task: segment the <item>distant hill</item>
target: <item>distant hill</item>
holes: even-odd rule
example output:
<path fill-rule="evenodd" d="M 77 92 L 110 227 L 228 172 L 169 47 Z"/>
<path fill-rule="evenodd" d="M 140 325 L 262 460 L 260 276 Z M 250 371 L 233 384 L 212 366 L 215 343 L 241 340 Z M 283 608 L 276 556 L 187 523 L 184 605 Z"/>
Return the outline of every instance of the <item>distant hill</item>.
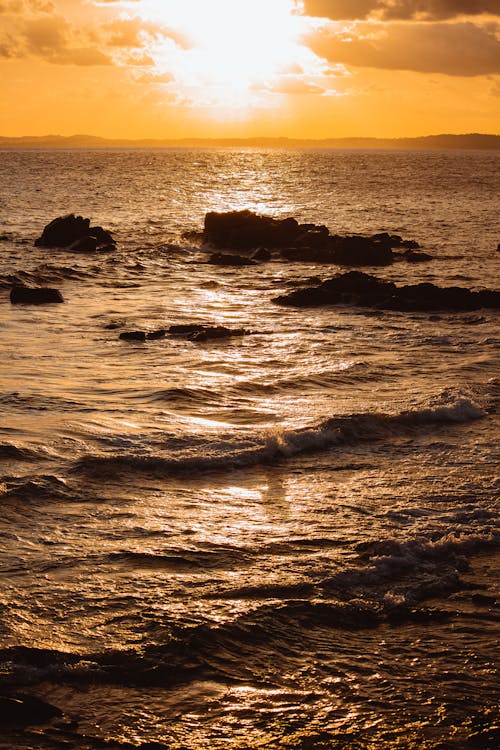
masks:
<path fill-rule="evenodd" d="M 500 135 L 478 134 L 466 134 L 460 135 L 442 134 L 412 138 L 389 139 L 371 138 L 343 138 L 315 140 L 309 139 L 270 138 L 266 137 L 241 139 L 237 138 L 215 139 L 200 138 L 180 139 L 142 139 L 138 140 L 116 139 L 109 139 L 88 135 L 61 136 L 57 135 L 12 137 L 0 137 L 0 149 L 21 148 L 36 148 L 40 149 L 57 148 L 85 148 L 89 149 L 104 148 L 208 148 L 216 147 L 299 148 L 366 149 L 500 149 Z"/>

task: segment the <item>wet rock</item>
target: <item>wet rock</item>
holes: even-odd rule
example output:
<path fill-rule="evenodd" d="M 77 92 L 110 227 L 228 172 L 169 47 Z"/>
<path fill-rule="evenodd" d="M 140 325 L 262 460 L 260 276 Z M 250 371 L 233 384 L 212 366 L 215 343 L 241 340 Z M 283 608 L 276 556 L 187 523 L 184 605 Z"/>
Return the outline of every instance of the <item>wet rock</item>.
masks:
<path fill-rule="evenodd" d="M 416 263 L 427 262 L 433 260 L 433 256 L 427 253 L 423 252 L 416 252 L 413 250 L 408 250 L 400 256 L 399 255 L 400 259 L 410 263 Z"/>
<path fill-rule="evenodd" d="M 67 248 L 70 252 L 90 252 L 111 250 L 116 247 L 111 233 L 100 226 L 90 227 L 90 219 L 68 213 L 68 215 L 56 218 L 46 225 L 40 237 L 35 240 L 34 246 Z"/>
<path fill-rule="evenodd" d="M 167 333 L 165 329 L 159 329 L 154 331 L 148 332 L 145 337 L 149 340 L 156 340 L 160 339 L 165 338 L 166 334 Z"/>
<path fill-rule="evenodd" d="M 209 258 L 208 263 L 214 265 L 227 266 L 231 267 L 248 266 L 256 265 L 255 261 L 249 258 L 240 255 L 227 253 L 228 254 L 218 253 L 214 253 Z"/>
<path fill-rule="evenodd" d="M 387 282 L 359 271 L 352 271 L 334 277 L 316 286 L 302 288 L 274 299 L 274 303 L 286 306 L 295 306 L 304 307 L 343 304 L 357 305 L 362 304 L 368 306 L 377 304 L 391 297 L 394 293 L 396 286 L 391 282 Z"/>
<path fill-rule="evenodd" d="M 178 325 L 173 325 L 167 330 L 170 335 L 187 339 L 191 341 L 200 342 L 216 339 L 221 339 L 244 335 L 248 332 L 244 329 L 232 329 L 222 326 L 209 326 L 201 324 L 182 324 Z"/>
<path fill-rule="evenodd" d="M 394 284 L 363 273 L 354 271 L 344 274 L 338 275 L 318 285 L 295 290 L 289 294 L 278 297 L 273 300 L 276 304 L 287 306 L 308 307 L 343 304 L 389 310 L 415 312 L 440 311 L 460 311 L 475 310 L 483 307 L 500 308 L 500 292 L 487 290 L 477 292 L 461 287 L 438 287 L 431 283 L 424 283 L 399 287 Z"/>
<path fill-rule="evenodd" d="M 280 220 L 256 214 L 248 210 L 223 213 L 211 212 L 207 213 L 205 217 L 203 239 L 219 248 L 231 248 L 239 250 L 250 250 L 261 247 L 271 248 L 284 247 L 291 244 L 301 232 L 297 219 L 289 218 Z"/>
<path fill-rule="evenodd" d="M 64 299 L 60 291 L 54 288 L 42 287 L 34 288 L 22 286 L 14 286 L 10 293 L 10 300 L 12 304 L 33 304 L 37 305 L 51 303 L 63 303 Z"/>
<path fill-rule="evenodd" d="M 132 341 L 146 341 L 146 332 L 136 330 L 138 331 L 127 331 L 120 333 L 119 337 L 121 340 Z"/>
<path fill-rule="evenodd" d="M 347 236 L 345 237 L 333 237 L 331 246 L 335 256 L 335 262 L 341 265 L 359 266 L 366 265 L 370 265 L 383 266 L 392 264 L 394 259 L 391 246 L 382 241 L 376 241 L 371 238 L 356 236 Z"/>
<path fill-rule="evenodd" d="M 18 694 L 14 695 L 0 695 L 0 725 L 16 725 L 27 726 L 46 723 L 54 718 L 63 716 L 60 709 L 33 696 Z"/>
<path fill-rule="evenodd" d="M 258 262 L 266 262 L 271 260 L 272 255 L 270 251 L 266 248 L 262 247 L 257 249 L 251 256 L 251 259 Z"/>

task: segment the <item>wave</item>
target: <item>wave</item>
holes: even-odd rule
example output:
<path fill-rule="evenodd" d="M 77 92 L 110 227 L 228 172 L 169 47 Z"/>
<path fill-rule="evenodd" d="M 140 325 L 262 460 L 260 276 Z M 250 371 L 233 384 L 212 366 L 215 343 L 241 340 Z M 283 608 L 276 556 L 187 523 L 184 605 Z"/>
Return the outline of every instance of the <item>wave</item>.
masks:
<path fill-rule="evenodd" d="M 14 285 L 29 286 L 33 285 L 37 286 L 59 282 L 67 280 L 76 280 L 90 277 L 96 272 L 91 269 L 86 271 L 77 266 L 60 266 L 48 263 L 44 263 L 31 270 L 18 270 L 11 274 L 4 274 L 0 275 L 0 288 L 9 288 Z"/>
<path fill-rule="evenodd" d="M 157 442 L 148 454 L 143 451 L 148 448 L 142 444 L 139 453 L 135 453 L 132 445 L 127 453 L 92 454 L 83 457 L 73 464 L 73 471 L 96 474 L 114 474 L 130 471 L 167 475 L 220 471 L 278 462 L 302 453 L 322 451 L 330 448 L 393 437 L 430 426 L 465 423 L 482 418 L 486 415 L 485 408 L 469 396 L 447 389 L 425 403 L 394 413 L 374 412 L 332 417 L 313 426 L 290 430 L 276 429 L 251 435 L 244 439 L 236 439 L 233 434 L 201 443 L 197 441 L 195 445 L 171 450 L 167 444 L 162 448 Z"/>
<path fill-rule="evenodd" d="M 64 480 L 52 475 L 40 475 L 27 478 L 5 478 L 0 489 L 0 496 L 3 501 L 13 499 L 26 501 L 39 500 L 64 500 L 64 501 L 81 499 L 81 495 L 73 491 Z"/>

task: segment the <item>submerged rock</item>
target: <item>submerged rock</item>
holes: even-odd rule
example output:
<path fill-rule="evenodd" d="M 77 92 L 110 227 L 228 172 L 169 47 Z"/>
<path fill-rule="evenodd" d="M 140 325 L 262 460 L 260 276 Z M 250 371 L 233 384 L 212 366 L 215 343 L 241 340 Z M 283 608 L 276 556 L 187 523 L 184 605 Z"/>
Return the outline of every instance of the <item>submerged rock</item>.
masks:
<path fill-rule="evenodd" d="M 302 288 L 272 300 L 277 304 L 285 306 L 308 307 L 343 304 L 389 310 L 410 311 L 414 312 L 448 310 L 458 311 L 479 309 L 483 307 L 500 308 L 500 292 L 487 290 L 475 292 L 461 287 L 438 287 L 431 283 L 426 283 L 397 287 L 395 284 L 361 272 L 354 271 L 338 275 L 316 286 Z"/>
<path fill-rule="evenodd" d="M 40 237 L 34 241 L 35 246 L 65 248 L 72 252 L 81 252 L 110 251 L 115 249 L 115 243 L 110 232 L 100 226 L 90 227 L 90 219 L 68 213 L 68 215 L 56 218 L 46 225 Z"/>
<path fill-rule="evenodd" d="M 248 266 L 256 265 L 255 261 L 249 258 L 240 255 L 228 253 L 227 254 L 219 253 L 214 253 L 208 258 L 208 263 L 214 265 L 227 266 L 231 267 Z"/>
<path fill-rule="evenodd" d="M 12 304 L 35 304 L 37 305 L 51 303 L 63 303 L 64 299 L 60 291 L 54 288 L 42 287 L 34 288 L 22 286 L 14 286 L 10 293 L 10 300 Z"/>
<path fill-rule="evenodd" d="M 242 336 L 249 332 L 244 329 L 232 329 L 222 326 L 209 326 L 201 324 L 182 324 L 178 325 L 173 325 L 168 329 L 168 333 L 174 336 L 185 338 L 191 341 L 201 342 L 216 339 L 221 339 L 236 336 Z"/>

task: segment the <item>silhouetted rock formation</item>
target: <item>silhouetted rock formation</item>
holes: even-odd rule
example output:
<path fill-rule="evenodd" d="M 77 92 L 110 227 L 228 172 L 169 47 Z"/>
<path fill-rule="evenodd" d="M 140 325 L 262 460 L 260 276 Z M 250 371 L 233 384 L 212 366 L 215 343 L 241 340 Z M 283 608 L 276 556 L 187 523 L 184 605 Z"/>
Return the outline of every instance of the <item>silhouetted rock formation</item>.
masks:
<path fill-rule="evenodd" d="M 430 283 L 424 283 L 399 287 L 392 283 L 361 272 L 354 271 L 338 275 L 318 285 L 295 290 L 289 294 L 278 297 L 273 300 L 276 304 L 285 306 L 310 307 L 342 304 L 390 310 L 417 312 L 447 310 L 459 311 L 474 310 L 484 307 L 500 308 L 500 292 L 487 290 L 476 292 L 460 287 L 438 287 Z"/>
<path fill-rule="evenodd" d="M 404 240 L 399 236 L 386 233 L 376 234 L 371 237 L 353 236 L 331 236 L 326 225 L 300 224 L 293 218 L 280 219 L 258 215 L 248 210 L 223 213 L 210 212 L 206 215 L 203 237 L 204 241 L 216 247 L 248 252 L 254 251 L 251 257 L 256 260 L 270 260 L 270 249 L 278 250 L 282 258 L 295 262 L 327 263 L 354 266 L 372 265 L 377 267 L 391 264 L 396 258 L 416 262 L 420 260 L 429 260 L 430 256 L 423 254 L 418 257 L 404 254 L 393 254 L 393 248 L 402 248 L 409 252 L 419 247 L 418 242 Z M 221 265 L 248 265 L 247 261 L 240 256 L 217 253 L 211 256 L 209 262 Z"/>
<path fill-rule="evenodd" d="M 33 304 L 37 305 L 49 303 L 63 303 L 64 301 L 62 294 L 58 289 L 45 287 L 32 288 L 21 286 L 14 286 L 10 293 L 10 300 L 12 304 Z"/>
<path fill-rule="evenodd" d="M 10 725 L 27 726 L 46 723 L 54 718 L 63 716 L 61 710 L 54 706 L 45 702 L 34 696 L 16 694 L 14 695 L 4 695 L 0 696 L 0 726 Z"/>
<path fill-rule="evenodd" d="M 114 250 L 116 246 L 111 233 L 99 226 L 95 227 L 90 227 L 90 219 L 70 214 L 55 219 L 45 226 L 41 236 L 34 242 L 35 246 L 65 248 L 72 252 L 93 252 L 98 251 L 102 252 Z"/>

